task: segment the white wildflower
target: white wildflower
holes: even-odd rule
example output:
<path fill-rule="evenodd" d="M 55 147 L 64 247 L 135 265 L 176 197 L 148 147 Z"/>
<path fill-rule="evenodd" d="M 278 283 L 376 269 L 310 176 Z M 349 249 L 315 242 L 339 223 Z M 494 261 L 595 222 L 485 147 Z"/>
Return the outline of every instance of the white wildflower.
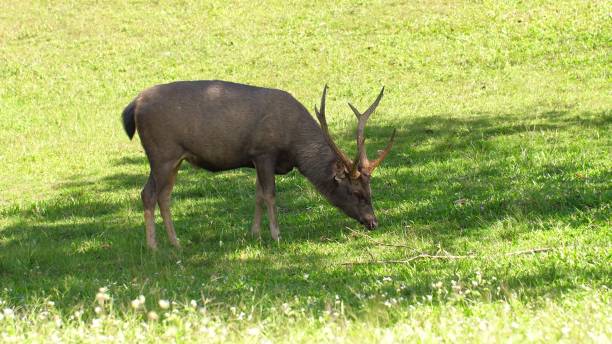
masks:
<path fill-rule="evenodd" d="M 565 325 L 561 330 L 561 331 L 564 336 L 568 336 L 571 330 L 571 328 L 569 326 Z"/>
<path fill-rule="evenodd" d="M 288 303 L 284 303 L 280 306 L 282 307 L 282 311 L 286 314 L 292 313 L 291 312 L 291 307 Z M 335 301 L 338 302 L 340 301 Z"/>
<path fill-rule="evenodd" d="M 138 299 L 136 299 L 131 301 L 131 307 L 135 309 L 139 309 L 140 307 L 140 303 Z"/>
<path fill-rule="evenodd" d="M 257 327 L 251 327 L 253 328 L 248 328 L 246 331 L 247 334 L 251 336 L 255 336 L 259 335 L 260 331 L 261 330 Z"/>
<path fill-rule="evenodd" d="M 156 312 L 152 311 L 151 311 L 149 312 L 148 312 L 147 316 L 150 321 L 157 321 L 159 318 L 158 314 Z"/>
<path fill-rule="evenodd" d="M 146 298 L 142 295 L 139 296 L 139 297 L 131 301 L 131 307 L 137 310 L 140 309 L 144 305 L 145 299 Z"/>
<path fill-rule="evenodd" d="M 100 328 L 102 325 L 102 320 L 98 318 L 96 318 L 92 320 L 92 328 Z"/>
<path fill-rule="evenodd" d="M 172 326 L 173 327 L 170 327 L 165 331 L 164 336 L 169 337 L 174 337 L 176 336 L 178 332 L 177 328 Z"/>
<path fill-rule="evenodd" d="M 14 311 L 10 308 L 6 308 L 3 310 L 3 314 L 5 318 L 9 319 L 13 319 L 14 317 Z"/>
<path fill-rule="evenodd" d="M 196 308 L 197 306 L 197 301 L 192 299 L 190 302 L 191 307 Z"/>
<path fill-rule="evenodd" d="M 100 306 L 103 306 L 105 302 L 109 300 L 110 298 L 110 296 L 104 292 L 98 292 L 96 295 L 96 300 Z M 106 289 L 104 288 L 99 288 L 102 289 Z"/>
<path fill-rule="evenodd" d="M 100 314 L 102 312 L 102 308 L 98 306 L 97 305 L 94 309 L 94 311 L 96 314 Z"/>
<path fill-rule="evenodd" d="M 170 306 L 170 302 L 167 300 L 160 299 L 158 303 L 160 308 L 165 310 L 169 308 Z"/>

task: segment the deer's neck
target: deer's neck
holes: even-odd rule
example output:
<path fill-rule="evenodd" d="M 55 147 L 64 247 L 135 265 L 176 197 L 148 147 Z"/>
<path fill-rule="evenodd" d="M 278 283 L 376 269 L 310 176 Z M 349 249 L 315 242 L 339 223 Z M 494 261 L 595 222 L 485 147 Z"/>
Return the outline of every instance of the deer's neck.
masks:
<path fill-rule="evenodd" d="M 325 196 L 329 195 L 335 186 L 333 182 L 333 169 L 336 159 L 335 154 L 327 143 L 320 128 L 317 125 L 316 128 L 312 128 L 299 145 L 296 156 L 297 166 L 300 172 Z"/>

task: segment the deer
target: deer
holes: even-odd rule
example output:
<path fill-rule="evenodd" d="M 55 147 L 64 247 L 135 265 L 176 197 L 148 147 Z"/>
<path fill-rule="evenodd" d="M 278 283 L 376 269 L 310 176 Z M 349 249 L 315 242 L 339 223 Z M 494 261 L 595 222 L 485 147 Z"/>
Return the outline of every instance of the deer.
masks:
<path fill-rule="evenodd" d="M 378 224 L 373 208 L 370 182 L 372 173 L 385 159 L 392 148 L 396 132 L 395 128 L 388 143 L 375 160 L 370 161 L 366 154 L 364 130 L 366 123 L 383 97 L 384 86 L 375 100 L 365 112 L 361 113 L 352 104 L 347 103 L 357 118 L 357 155 L 352 160 L 338 146 L 330 135 L 325 112 L 327 85 L 323 88 L 319 109 L 315 104 L 314 110 L 320 125 L 314 119 L 305 107 L 287 91 L 216 80 L 195 81 L 180 81 L 153 86 L 143 91 L 125 107 L 122 113 L 123 126 L 130 140 L 137 131 L 150 167 L 150 173 L 141 193 L 144 210 L 144 218 L 147 247 L 157 250 L 155 231 L 155 209 L 157 203 L 171 245 L 180 248 L 170 210 L 170 198 L 180 165 L 185 160 L 192 165 L 213 172 L 244 168 L 254 168 L 256 172 L 255 208 L 251 230 L 254 236 L 259 237 L 263 212 L 266 207 L 271 237 L 277 242 L 280 238 L 275 202 L 275 175 L 284 175 L 296 168 L 334 206 L 372 231 Z"/>

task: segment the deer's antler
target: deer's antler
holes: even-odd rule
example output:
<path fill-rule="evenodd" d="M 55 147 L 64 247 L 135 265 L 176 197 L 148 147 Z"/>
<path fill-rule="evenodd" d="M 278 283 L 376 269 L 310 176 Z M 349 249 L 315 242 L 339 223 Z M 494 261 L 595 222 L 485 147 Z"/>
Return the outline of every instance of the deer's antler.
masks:
<path fill-rule="evenodd" d="M 335 153 L 338 158 L 343 164 L 346 168 L 348 172 L 353 170 L 353 163 L 347 156 L 335 143 L 330 135 L 325 115 L 325 107 L 326 95 L 328 87 L 326 83 L 324 88 L 321 100 L 320 110 L 315 106 L 315 112 L 318 119 L 320 123 L 321 129 L 323 130 L 324 136 L 328 144 L 332 149 Z"/>
<path fill-rule="evenodd" d="M 362 173 L 371 174 L 374 170 L 374 169 L 380 165 L 390 151 L 393 145 L 396 132 L 395 128 L 387 145 L 383 151 L 379 153 L 379 155 L 376 160 L 372 161 L 368 160 L 365 147 L 365 136 L 364 132 L 366 123 L 371 115 L 375 110 L 383 96 L 384 92 L 384 86 L 376 99 L 364 113 L 360 113 L 352 104 L 348 103 L 349 107 L 351 108 L 358 120 L 357 135 L 357 143 L 358 153 L 353 166 L 353 169 Z"/>

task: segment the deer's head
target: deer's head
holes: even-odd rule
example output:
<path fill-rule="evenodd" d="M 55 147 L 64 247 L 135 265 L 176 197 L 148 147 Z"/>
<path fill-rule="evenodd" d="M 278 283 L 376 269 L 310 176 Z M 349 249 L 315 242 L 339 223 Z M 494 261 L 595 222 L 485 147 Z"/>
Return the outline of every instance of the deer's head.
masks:
<path fill-rule="evenodd" d="M 361 113 L 352 105 L 348 104 L 357 118 L 358 122 L 356 138 L 357 142 L 357 156 L 352 160 L 338 147 L 330 136 L 325 114 L 325 104 L 327 89 L 327 84 L 324 88 L 319 111 L 315 105 L 315 111 L 326 140 L 336 156 L 336 161 L 333 168 L 334 188 L 329 197 L 330 201 L 349 216 L 355 219 L 371 230 L 379 225 L 373 211 L 370 183 L 370 179 L 373 172 L 385 159 L 392 147 L 396 131 L 394 131 L 385 149 L 381 151 L 375 160 L 370 161 L 366 155 L 364 130 L 367 121 L 378 105 L 384 93 L 384 86 L 376 99 L 365 112 Z"/>

